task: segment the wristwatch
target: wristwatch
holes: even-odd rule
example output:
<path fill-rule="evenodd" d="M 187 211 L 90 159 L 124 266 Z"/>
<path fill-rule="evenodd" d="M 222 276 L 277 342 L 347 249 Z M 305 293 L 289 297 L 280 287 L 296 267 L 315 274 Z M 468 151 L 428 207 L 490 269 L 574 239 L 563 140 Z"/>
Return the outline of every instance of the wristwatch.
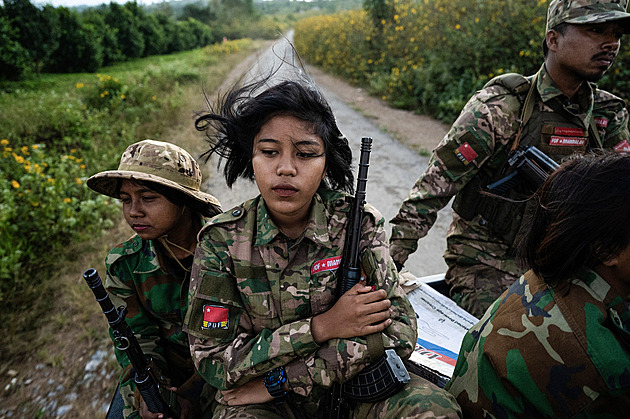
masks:
<path fill-rule="evenodd" d="M 287 395 L 287 391 L 284 390 L 283 386 L 287 379 L 286 376 L 284 367 L 279 367 L 271 370 L 264 374 L 264 383 L 270 395 L 277 399 L 282 398 Z"/>

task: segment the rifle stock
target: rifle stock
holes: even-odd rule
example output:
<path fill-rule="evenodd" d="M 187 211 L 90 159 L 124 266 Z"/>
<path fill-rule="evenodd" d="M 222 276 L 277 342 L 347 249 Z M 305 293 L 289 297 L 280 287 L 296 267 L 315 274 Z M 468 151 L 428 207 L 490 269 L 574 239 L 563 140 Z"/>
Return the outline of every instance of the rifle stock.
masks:
<path fill-rule="evenodd" d="M 134 369 L 134 381 L 149 410 L 154 413 L 162 413 L 167 417 L 175 417 L 172 410 L 162 397 L 159 391 L 159 385 L 152 375 L 149 364 L 133 332 L 125 320 L 127 309 L 123 306 L 116 309 L 103 285 L 98 273 L 94 268 L 89 268 L 83 273 L 83 277 L 93 293 L 113 331 L 116 348 L 125 353 Z"/>

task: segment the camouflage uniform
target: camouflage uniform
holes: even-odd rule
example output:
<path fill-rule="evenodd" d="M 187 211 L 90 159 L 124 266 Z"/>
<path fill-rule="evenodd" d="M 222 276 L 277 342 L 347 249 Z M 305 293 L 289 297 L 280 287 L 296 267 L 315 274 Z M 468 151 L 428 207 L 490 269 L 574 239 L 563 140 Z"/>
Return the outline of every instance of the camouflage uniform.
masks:
<path fill-rule="evenodd" d="M 471 98 L 447 134 L 434 151 L 427 168 L 414 185 L 396 217 L 392 221 L 392 236 L 390 240 L 390 252 L 394 261 L 402 265 L 417 248 L 417 240 L 425 236 L 435 221 L 438 213 L 455 195 L 461 197 L 467 188 L 470 193 L 459 208 L 474 205 L 479 198 L 478 190 L 491 182 L 481 182 L 498 174 L 506 165 L 507 155 L 518 130 L 523 97 L 495 81 L 490 83 Z M 533 116 L 523 132 L 521 144 L 534 145 L 558 162 L 571 152 L 583 152 L 588 148 L 602 147 L 629 150 L 628 113 L 622 100 L 604 91 L 598 90 L 594 84 L 584 82 L 571 104 L 550 78 L 543 65 L 538 73 Z M 515 262 L 514 253 L 515 240 L 524 208 L 514 210 L 502 203 L 497 213 L 503 212 L 503 221 L 492 222 L 478 214 L 464 218 L 461 213 L 453 211 L 453 220 L 447 234 L 447 249 L 444 256 L 448 265 L 447 280 L 451 287 L 451 295 L 458 304 L 477 317 L 514 281 L 524 272 Z M 557 125 L 573 127 L 564 130 L 564 134 L 581 133 L 557 147 L 552 133 L 546 132 L 546 127 L 560 129 Z M 588 132 L 591 121 L 595 121 L 602 144 L 595 144 Z M 510 226 L 499 235 L 495 229 Z"/>
<path fill-rule="evenodd" d="M 115 306 L 125 305 L 128 311 L 126 321 L 136 336 L 145 355 L 151 358 L 162 375 L 170 381 L 170 385 L 178 387 L 178 394 L 191 401 L 199 401 L 201 405 L 192 407 L 205 409 L 212 400 L 215 390 L 196 374 L 189 352 L 187 335 L 182 331 L 183 320 L 187 306 L 188 272 L 166 255 L 160 254 L 157 241 L 143 239 L 135 234 L 131 239 L 117 246 L 109 252 L 105 262 L 107 270 L 105 286 Z M 187 151 L 171 143 L 147 139 L 130 145 L 123 153 L 117 170 L 104 171 L 91 176 L 86 182 L 88 187 L 101 194 L 120 199 L 120 185 L 123 180 L 149 182 L 170 188 L 193 199 L 206 208 L 200 211 L 207 215 L 220 213 L 220 203 L 215 197 L 200 190 L 202 175 L 197 162 Z M 124 401 L 123 416 L 128 417 L 138 417 L 137 404 L 134 399 L 135 385 L 132 378 L 130 362 L 124 352 L 115 349 L 116 356 L 123 369 L 120 376 L 120 393 Z M 192 255 L 188 263 L 192 265 Z"/>
<path fill-rule="evenodd" d="M 107 273 L 105 286 L 115 306 L 125 305 L 129 311 L 125 319 L 136 336 L 145 356 L 150 356 L 162 374 L 171 380 L 171 385 L 179 387 L 196 373 L 189 351 L 187 334 L 182 331 L 183 320 L 187 305 L 188 273 L 174 263 L 163 263 L 169 260 L 159 253 L 156 244 L 153 240 L 145 241 L 135 234 L 131 239 L 117 246 L 110 251 L 106 259 Z M 116 357 L 123 369 L 120 376 L 120 392 L 125 403 L 123 413 L 124 417 L 136 417 L 137 413 L 134 401 L 135 384 L 131 375 L 131 366 L 124 352 L 115 349 Z M 214 392 L 209 385 L 205 385 L 197 376 L 187 383 L 193 387 L 189 391 L 204 391 L 200 396 L 192 394 L 188 397 L 201 397 L 200 403 L 204 409 L 212 401 Z"/>
<path fill-rule="evenodd" d="M 225 389 L 238 387 L 276 367 L 284 366 L 291 391 L 288 403 L 229 407 L 223 401 L 221 393 L 217 392 L 218 407 L 214 417 L 288 417 L 292 414 L 325 417 L 320 408 L 332 383 L 345 381 L 358 372 L 365 364 L 368 354 L 365 338 L 333 339 L 319 346 L 311 336 L 310 325 L 311 318 L 333 307 L 337 281 L 337 270 L 343 250 L 349 205 L 342 193 L 321 189 L 314 197 L 308 225 L 300 238 L 291 241 L 274 225 L 260 196 L 213 219 L 201 232 L 192 272 L 190 305 L 185 322 L 185 330 L 189 333 L 193 359 L 201 375 L 216 388 Z M 416 320 L 412 307 L 398 284 L 398 277 L 389 257 L 382 215 L 367 205 L 360 244 L 362 265 L 367 277 L 367 283 L 387 290 L 393 311 L 393 322 L 382 335 L 385 348 L 395 348 L 401 357 L 408 358 L 414 348 L 416 337 Z M 412 385 L 386 401 L 360 409 L 374 409 L 370 415 L 383 415 L 387 406 L 391 406 L 390 417 L 459 416 L 459 408 L 450 394 L 421 379 L 416 379 Z M 209 311 L 214 314 L 210 317 L 204 315 Z"/>
<path fill-rule="evenodd" d="M 624 298 L 593 271 L 583 270 L 571 280 L 554 287 L 549 286 L 530 271 L 513 284 L 492 306 L 478 323 L 465 335 L 453 376 L 447 387 L 457 398 L 466 417 L 495 417 L 502 418 L 525 417 L 623 417 L 630 407 L 630 324 L 629 297 Z"/>

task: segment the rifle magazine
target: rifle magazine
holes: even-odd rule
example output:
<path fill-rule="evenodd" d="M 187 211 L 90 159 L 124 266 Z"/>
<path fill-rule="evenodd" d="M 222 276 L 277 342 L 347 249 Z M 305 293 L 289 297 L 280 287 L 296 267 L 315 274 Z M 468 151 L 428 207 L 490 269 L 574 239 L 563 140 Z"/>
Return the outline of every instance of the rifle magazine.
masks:
<path fill-rule="evenodd" d="M 403 388 L 410 379 L 409 373 L 405 367 L 403 362 L 393 349 L 388 349 L 380 360 L 369 365 L 357 375 L 342 385 L 342 396 L 347 399 L 352 401 L 373 403 L 385 400 Z"/>

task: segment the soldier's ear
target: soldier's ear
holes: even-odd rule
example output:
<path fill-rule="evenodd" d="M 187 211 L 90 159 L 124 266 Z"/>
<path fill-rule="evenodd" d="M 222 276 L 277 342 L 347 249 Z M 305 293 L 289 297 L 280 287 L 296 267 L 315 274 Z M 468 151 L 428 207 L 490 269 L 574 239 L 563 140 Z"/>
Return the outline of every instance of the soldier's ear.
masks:
<path fill-rule="evenodd" d="M 545 41 L 549 50 L 554 52 L 554 54 L 557 50 L 558 44 L 558 39 L 561 34 L 555 30 L 551 29 L 552 30 L 547 31 L 545 39 Z"/>
<path fill-rule="evenodd" d="M 611 268 L 617 266 L 619 263 L 619 257 L 617 256 L 614 257 L 609 259 L 601 262 L 604 266 Z"/>

